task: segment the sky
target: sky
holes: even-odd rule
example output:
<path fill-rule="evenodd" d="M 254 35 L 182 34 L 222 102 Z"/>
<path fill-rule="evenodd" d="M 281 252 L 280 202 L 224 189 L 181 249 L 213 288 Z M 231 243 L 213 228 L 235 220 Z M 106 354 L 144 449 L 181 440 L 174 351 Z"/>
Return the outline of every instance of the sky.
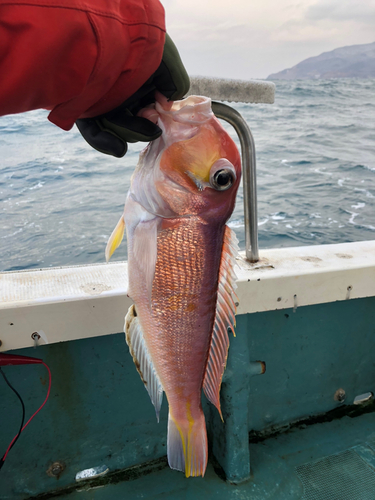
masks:
<path fill-rule="evenodd" d="M 262 79 L 271 74 L 293 66 L 305 59 L 343 46 L 370 43 L 375 42 L 375 0 L 189 0 L 161 0 L 166 12 L 167 30 L 177 46 L 190 76 L 211 76 L 244 79 Z"/>

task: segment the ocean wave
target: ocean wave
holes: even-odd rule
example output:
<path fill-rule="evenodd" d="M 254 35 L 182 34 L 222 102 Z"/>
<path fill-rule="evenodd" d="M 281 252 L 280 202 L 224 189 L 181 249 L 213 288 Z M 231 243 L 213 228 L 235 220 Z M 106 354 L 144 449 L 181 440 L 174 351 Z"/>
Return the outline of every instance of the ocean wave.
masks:
<path fill-rule="evenodd" d="M 359 192 L 364 193 L 367 198 L 375 199 L 375 196 L 368 190 L 364 188 L 354 188 L 355 193 L 356 192 Z M 375 190 L 375 185 L 374 188 Z"/>
<path fill-rule="evenodd" d="M 277 81 L 276 105 L 232 104 L 246 119 L 254 136 L 257 155 L 258 184 L 259 248 L 332 243 L 367 239 L 374 236 L 375 216 L 375 141 L 374 106 L 375 80 Z M 118 159 L 102 155 L 88 146 L 76 130 L 64 132 L 48 122 L 44 110 L 0 118 L 0 186 L 1 214 L 9 227 L 1 231 L 0 244 L 2 270 L 102 262 L 106 238 L 121 213 L 132 173 L 144 144 L 132 144 L 125 158 Z M 230 223 L 244 248 L 243 196 L 240 191 Z M 126 260 L 126 245 L 122 245 L 113 259 Z M 239 143 L 233 128 L 226 125 L 235 141 Z"/>

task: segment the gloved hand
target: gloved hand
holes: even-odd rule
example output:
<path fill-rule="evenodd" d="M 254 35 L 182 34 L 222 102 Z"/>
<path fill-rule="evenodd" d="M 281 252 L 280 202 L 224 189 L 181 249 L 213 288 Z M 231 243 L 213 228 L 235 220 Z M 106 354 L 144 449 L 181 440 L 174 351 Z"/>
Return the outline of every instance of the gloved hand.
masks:
<path fill-rule="evenodd" d="M 180 99 L 188 92 L 190 85 L 190 80 L 181 60 L 176 47 L 170 37 L 166 35 L 162 61 L 158 69 L 140 89 L 120 106 L 113 110 L 97 117 L 80 119 L 76 120 L 76 125 L 84 138 L 92 147 L 100 152 L 120 158 L 127 153 L 127 144 L 140 141 L 147 142 L 154 140 L 160 136 L 162 132 L 158 126 L 145 118 L 136 116 L 140 110 L 155 101 L 155 90 L 159 91 L 168 98 L 172 100 Z"/>

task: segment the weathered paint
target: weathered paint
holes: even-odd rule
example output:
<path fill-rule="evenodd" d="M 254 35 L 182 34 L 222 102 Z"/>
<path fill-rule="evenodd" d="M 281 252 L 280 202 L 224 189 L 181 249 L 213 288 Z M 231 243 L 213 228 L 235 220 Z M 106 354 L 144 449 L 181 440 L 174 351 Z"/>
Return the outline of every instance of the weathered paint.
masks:
<path fill-rule="evenodd" d="M 215 408 L 205 402 L 211 448 L 230 482 L 240 482 L 247 478 L 265 480 L 264 470 L 270 471 L 277 461 L 270 450 L 264 455 L 253 452 L 255 444 L 248 446 L 249 430 L 254 437 L 270 434 L 281 427 L 287 428 L 291 422 L 352 404 L 356 395 L 375 390 L 375 362 L 372 354 L 375 349 L 375 297 L 298 308 L 294 314 L 292 309 L 237 316 L 237 338 L 232 338 L 226 374 L 223 381 L 222 393 L 223 425 Z M 0 483 L 0 498 L 15 500 L 74 484 L 76 473 L 81 470 L 106 464 L 112 472 L 166 456 L 167 405 L 162 406 L 160 425 L 156 423 L 153 407 L 134 367 L 122 333 L 15 351 L 20 354 L 43 358 L 51 368 L 53 380 L 50 400 L 26 430 L 9 456 L 1 472 L 8 480 Z M 27 414 L 32 414 L 44 399 L 47 381 L 45 368 L 41 365 L 4 367 L 9 378 L 25 399 Z M 19 402 L 6 385 L 0 381 L 0 450 L 4 449 L 17 431 L 21 414 Z M 48 476 L 47 471 L 53 462 L 63 462 L 66 467 L 58 479 Z M 254 360 L 263 360 L 268 368 L 263 375 L 252 376 Z M 340 403 L 333 398 L 339 387 L 346 391 L 346 402 Z M 183 489 L 185 483 L 172 479 L 172 483 Z M 267 440 L 255 446 L 259 450 L 268 444 Z M 265 494 L 264 498 L 284 498 Z M 336 443 L 336 437 L 331 435 L 331 444 Z M 294 491 L 298 492 L 298 480 L 295 484 Z M 286 443 L 285 454 L 291 452 Z M 210 478 L 215 477 L 211 467 Z M 281 447 L 277 453 L 283 455 Z M 200 487 L 204 484 L 198 479 Z"/>
<path fill-rule="evenodd" d="M 217 469 L 210 463 L 203 480 L 191 481 L 177 475 L 167 467 L 149 473 L 131 480 L 107 484 L 105 488 L 92 489 L 76 492 L 66 498 L 70 500 L 111 500 L 119 498 L 133 498 L 140 497 L 147 500 L 161 499 L 166 500 L 184 499 L 193 500 L 208 498 L 214 500 L 303 500 L 303 486 L 295 470 L 296 466 L 320 459 L 328 455 L 340 453 L 347 449 L 354 450 L 368 464 L 374 468 L 374 449 L 371 444 L 374 438 L 375 414 L 359 416 L 355 421 L 344 419 L 315 425 L 285 434 L 251 446 L 253 461 L 252 475 L 249 481 L 240 485 L 233 485 L 220 479 L 216 473 Z M 372 498 L 361 495 L 364 484 L 354 481 L 356 496 L 352 499 Z M 342 482 L 343 477 L 341 473 L 331 479 Z"/>
<path fill-rule="evenodd" d="M 167 408 L 163 407 L 161 413 L 161 424 L 157 424 L 153 407 L 132 362 L 123 334 L 51 345 L 17 351 L 36 357 L 42 357 L 52 371 L 52 385 L 50 398 L 46 405 L 26 430 L 13 450 L 9 454 L 0 476 L 0 498 L 20 498 L 74 483 L 75 474 L 81 470 L 106 463 L 111 470 L 124 468 L 166 455 L 166 440 Z M 25 401 L 27 416 L 33 413 L 42 402 L 46 393 L 46 369 L 42 366 L 24 365 L 22 370 L 12 366 L 3 368 L 12 384 L 18 389 Z M 0 381 L 0 450 L 4 450 L 18 430 L 21 413 L 19 401 L 6 385 Z M 47 471 L 52 463 L 57 461 L 65 463 L 66 468 L 58 479 L 48 476 Z M 1 481 L 5 475 L 7 482 Z"/>

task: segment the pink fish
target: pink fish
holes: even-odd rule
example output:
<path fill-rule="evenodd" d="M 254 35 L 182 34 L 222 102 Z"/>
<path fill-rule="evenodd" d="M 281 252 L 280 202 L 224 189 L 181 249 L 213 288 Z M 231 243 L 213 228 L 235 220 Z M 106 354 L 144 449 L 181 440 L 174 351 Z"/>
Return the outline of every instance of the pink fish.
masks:
<path fill-rule="evenodd" d="M 229 347 L 228 328 L 234 329 L 237 298 L 234 291 L 236 278 L 233 269 L 237 252 L 237 239 L 226 223 L 233 211 L 241 174 L 240 157 L 236 145 L 211 111 L 211 100 L 205 97 L 192 96 L 172 104 L 160 98 L 152 112 L 164 134 L 143 151 L 132 179 L 123 214 L 108 242 L 106 253 L 108 259 L 120 243 L 126 226 L 128 246 L 129 295 L 134 302 L 125 318 L 126 339 L 133 359 L 153 403 L 158 418 L 164 391 L 169 404 L 168 439 L 168 460 L 171 468 L 184 471 L 187 477 L 204 475 L 207 463 L 207 438 L 205 420 L 201 404 L 201 389 L 221 414 L 219 393 Z"/>

